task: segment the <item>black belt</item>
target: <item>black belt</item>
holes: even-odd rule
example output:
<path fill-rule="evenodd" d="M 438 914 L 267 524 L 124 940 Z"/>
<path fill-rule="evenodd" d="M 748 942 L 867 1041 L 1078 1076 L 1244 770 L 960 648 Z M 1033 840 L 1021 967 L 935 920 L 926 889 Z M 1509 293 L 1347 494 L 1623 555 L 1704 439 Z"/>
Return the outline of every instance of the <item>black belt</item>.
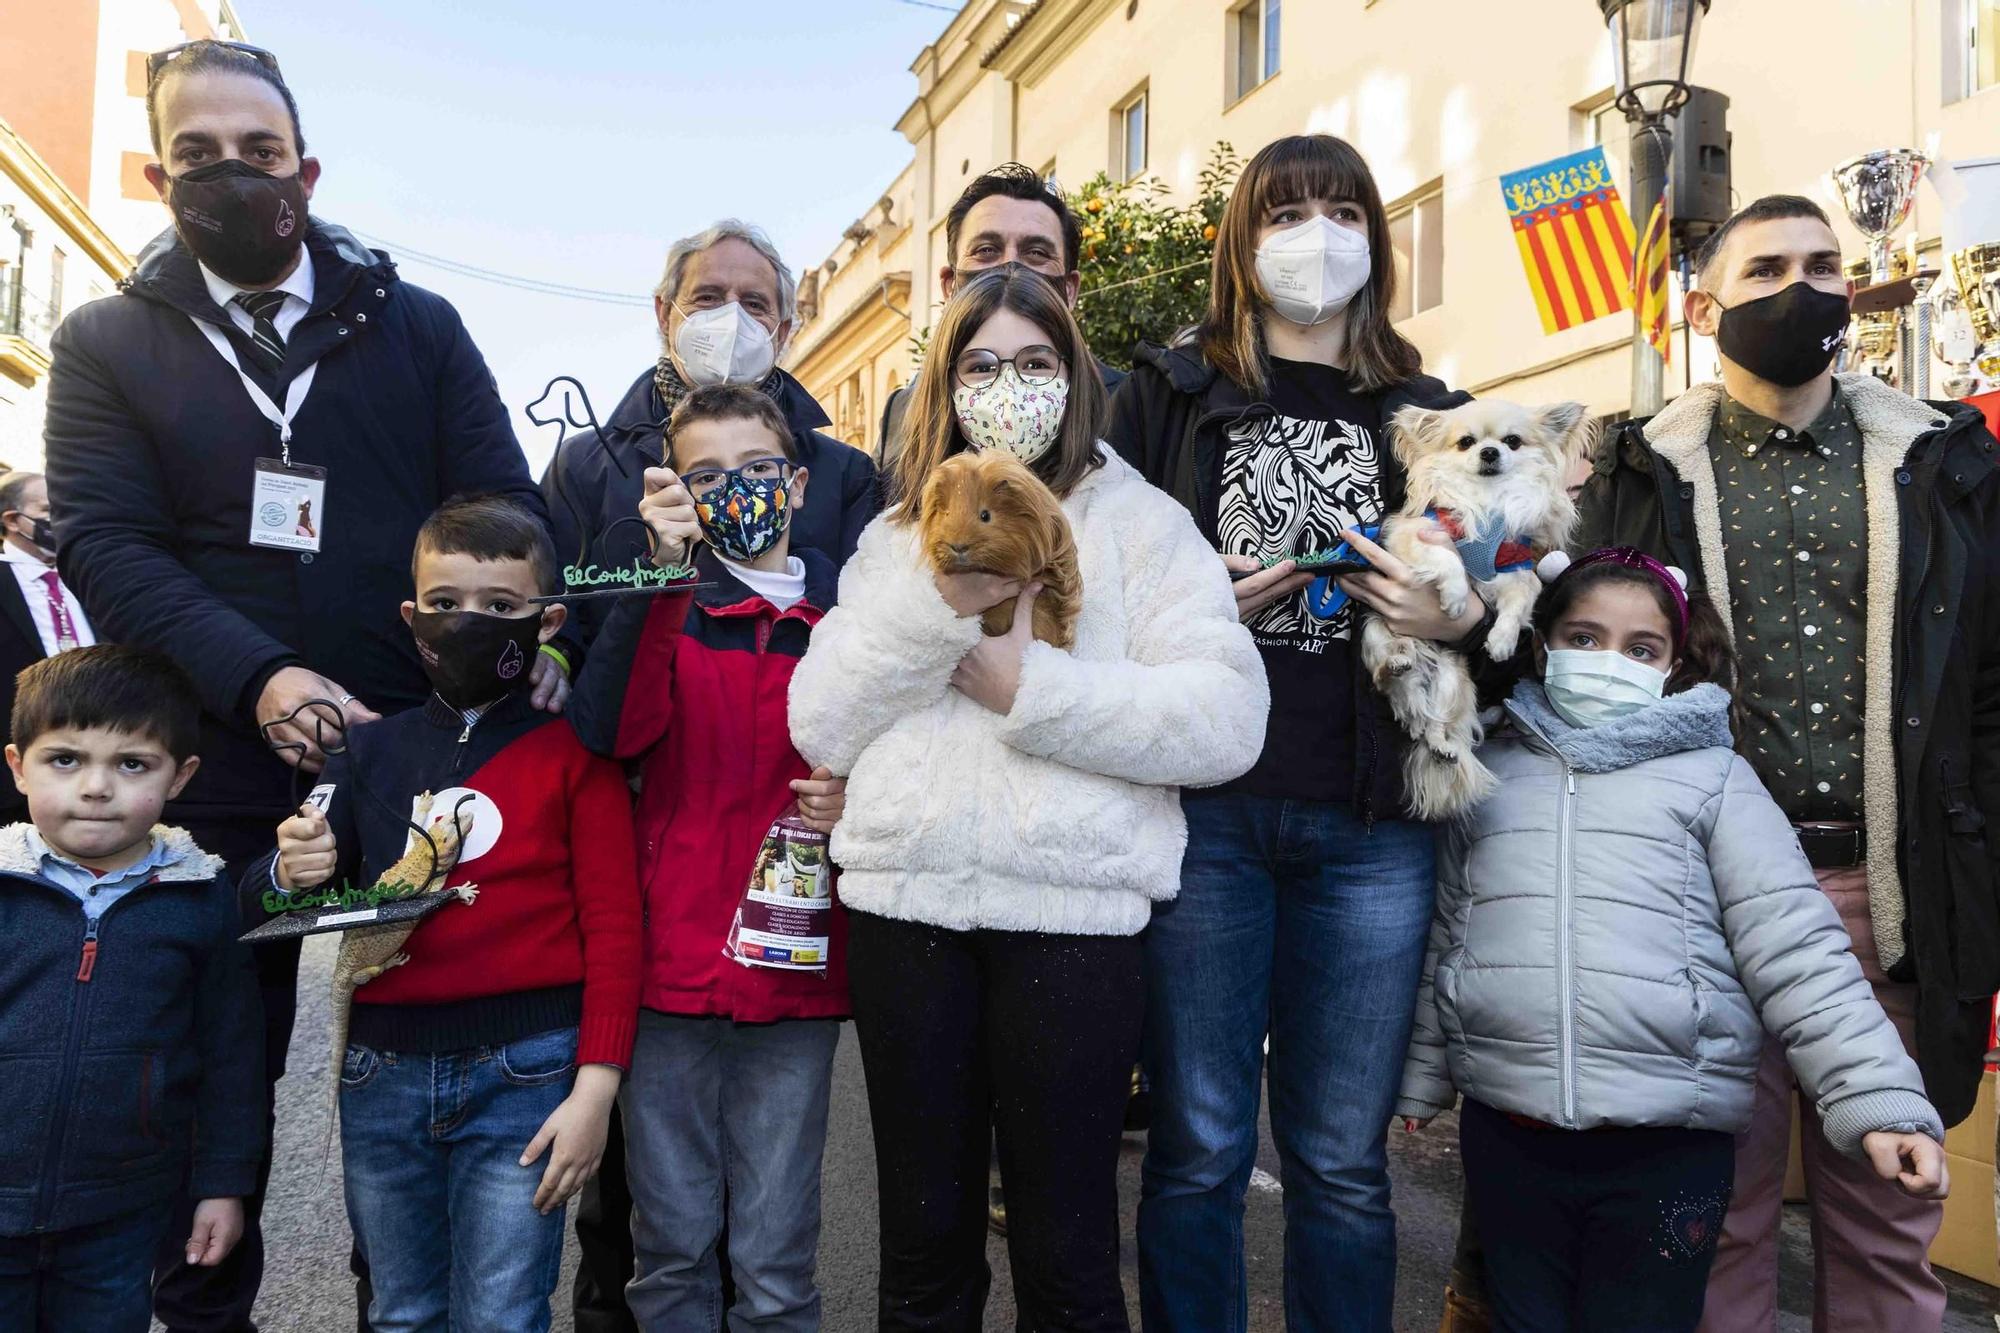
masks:
<path fill-rule="evenodd" d="M 1795 824 L 1794 829 L 1801 848 L 1814 869 L 1837 869 L 1861 865 L 1865 861 L 1866 849 L 1865 829 L 1859 826 Z"/>

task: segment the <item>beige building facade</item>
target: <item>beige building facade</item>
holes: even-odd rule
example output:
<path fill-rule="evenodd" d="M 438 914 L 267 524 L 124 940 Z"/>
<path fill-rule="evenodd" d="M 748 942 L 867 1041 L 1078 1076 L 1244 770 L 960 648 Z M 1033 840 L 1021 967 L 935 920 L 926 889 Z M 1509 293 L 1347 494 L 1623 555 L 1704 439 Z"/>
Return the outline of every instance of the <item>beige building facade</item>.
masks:
<path fill-rule="evenodd" d="M 50 336 L 75 307 L 112 292 L 146 242 L 169 225 L 168 216 L 142 172 L 153 157 L 144 105 L 146 55 L 197 38 L 244 39 L 230 0 L 0 0 L 0 464 L 15 468 L 40 468 Z"/>
<path fill-rule="evenodd" d="M 967 181 L 995 163 L 1017 160 L 1075 186 L 1094 175 L 1154 176 L 1186 200 L 1214 143 L 1227 140 L 1244 158 L 1275 136 L 1319 130 L 1349 138 L 1369 160 L 1391 210 L 1411 301 L 1401 327 L 1424 351 L 1427 368 L 1455 386 L 1536 401 L 1574 396 L 1605 415 L 1628 407 L 1631 318 L 1621 313 L 1545 337 L 1500 198 L 1499 176 L 1604 141 L 1623 187 L 1629 129 L 1610 104 L 1612 59 L 1597 0 L 969 0 L 912 63 L 916 94 L 896 126 L 912 145 L 912 161 L 803 282 L 810 296 L 787 361 L 828 409 L 842 438 L 873 449 L 883 399 L 913 371 L 911 336 L 936 317 L 946 210 Z M 1692 65 L 1693 81 L 1729 96 L 1737 202 L 1778 191 L 1809 194 L 1829 207 L 1852 258 L 1863 246 L 1835 202 L 1826 175 L 1838 161 L 1878 147 L 1931 148 L 1945 160 L 2000 156 L 2000 0 L 1713 0 Z M 1713 373 L 1714 353 L 1697 338 L 1689 356 L 1678 324 L 1667 394 Z M 1911 229 L 1936 246 L 1943 208 L 1926 185 Z"/>

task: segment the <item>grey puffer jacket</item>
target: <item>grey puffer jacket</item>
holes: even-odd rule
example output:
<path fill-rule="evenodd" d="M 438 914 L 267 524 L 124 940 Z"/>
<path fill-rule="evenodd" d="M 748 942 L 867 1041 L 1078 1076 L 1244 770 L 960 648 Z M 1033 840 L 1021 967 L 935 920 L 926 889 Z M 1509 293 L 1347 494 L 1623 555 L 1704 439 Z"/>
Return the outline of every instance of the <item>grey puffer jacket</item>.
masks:
<path fill-rule="evenodd" d="M 1821 892 L 1786 819 L 1750 768 L 1731 748 L 1725 691 L 1703 684 L 1611 724 L 1575 729 L 1553 712 L 1539 683 L 1523 682 L 1508 705 L 1509 725 L 1488 743 L 1482 756 L 1500 780 L 1496 794 L 1441 835 L 1437 905 L 1397 1114 L 1425 1119 L 1453 1105 L 1455 1090 L 1488 1106 L 1574 1130 L 1606 1125 L 1687 1127 L 1739 1133 L 1750 1120 L 1756 1066 L 1766 1030 L 1779 1037 L 1836 1150 L 1858 1156 L 1863 1135 L 1881 1129 L 1944 1136 L 1918 1072 L 1860 972 L 1835 911 Z"/>

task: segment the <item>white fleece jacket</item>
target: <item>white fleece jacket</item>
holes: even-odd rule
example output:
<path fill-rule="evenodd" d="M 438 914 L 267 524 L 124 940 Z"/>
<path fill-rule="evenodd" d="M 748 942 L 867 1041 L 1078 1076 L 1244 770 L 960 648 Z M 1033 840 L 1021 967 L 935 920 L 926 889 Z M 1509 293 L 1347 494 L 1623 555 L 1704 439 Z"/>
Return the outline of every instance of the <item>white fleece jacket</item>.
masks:
<path fill-rule="evenodd" d="M 1127 936 L 1146 926 L 1153 901 L 1176 896 L 1186 835 L 1177 788 L 1218 784 L 1246 772 L 1261 752 L 1270 699 L 1260 656 L 1238 619 L 1226 569 L 1180 505 L 1101 445 L 1105 465 L 1089 474 L 1063 503 L 1078 544 L 1083 596 L 1072 652 L 1035 641 L 1027 651 L 1011 713 L 995 714 L 951 687 L 953 669 L 980 639 L 979 619 L 957 616 L 940 596 L 911 526 L 880 517 L 868 527 L 842 573 L 837 606 L 818 624 L 790 686 L 791 731 L 800 755 L 849 778 L 846 810 L 831 840 L 844 903 L 864 912 L 947 927 Z"/>

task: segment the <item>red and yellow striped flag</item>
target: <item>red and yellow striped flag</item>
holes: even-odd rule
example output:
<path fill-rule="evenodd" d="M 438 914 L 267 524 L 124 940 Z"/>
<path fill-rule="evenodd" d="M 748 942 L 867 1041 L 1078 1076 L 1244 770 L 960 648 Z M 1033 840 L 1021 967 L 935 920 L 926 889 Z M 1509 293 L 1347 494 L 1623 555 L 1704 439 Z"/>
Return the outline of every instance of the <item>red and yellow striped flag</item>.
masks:
<path fill-rule="evenodd" d="M 1647 340 L 1667 364 L 1671 365 L 1670 258 L 1670 221 L 1668 213 L 1671 186 L 1669 181 L 1654 206 L 1646 230 L 1640 240 L 1632 280 L 1633 295 L 1640 325 Z"/>
<path fill-rule="evenodd" d="M 1600 146 L 1501 177 L 1501 187 L 1529 283 L 1545 332 L 1552 334 L 1629 308 L 1634 256 L 1634 229 Z"/>

